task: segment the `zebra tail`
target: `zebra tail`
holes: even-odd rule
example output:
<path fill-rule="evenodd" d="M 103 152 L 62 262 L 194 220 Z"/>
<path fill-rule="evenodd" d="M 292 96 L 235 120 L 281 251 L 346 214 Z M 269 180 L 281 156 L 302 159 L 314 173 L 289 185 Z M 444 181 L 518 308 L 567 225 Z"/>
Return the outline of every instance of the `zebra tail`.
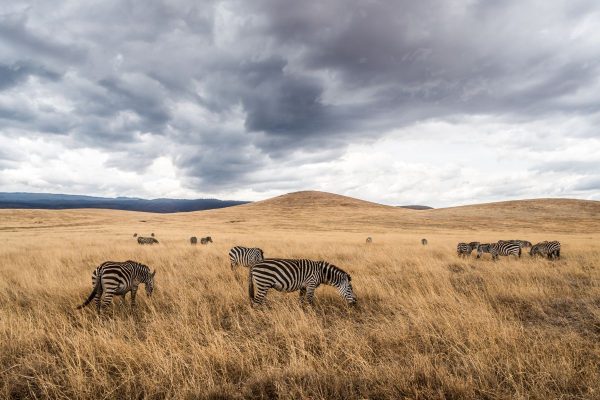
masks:
<path fill-rule="evenodd" d="M 249 270 L 249 280 L 248 278 L 249 286 L 249 295 L 251 303 L 253 302 L 254 298 L 254 285 L 252 277 L 252 267 L 250 267 Z"/>
<path fill-rule="evenodd" d="M 101 278 L 98 274 L 96 281 L 96 283 L 91 293 L 88 297 L 85 302 L 80 305 L 75 308 L 77 309 L 81 309 L 85 307 L 92 301 L 96 294 L 99 289 L 100 285 Z"/>

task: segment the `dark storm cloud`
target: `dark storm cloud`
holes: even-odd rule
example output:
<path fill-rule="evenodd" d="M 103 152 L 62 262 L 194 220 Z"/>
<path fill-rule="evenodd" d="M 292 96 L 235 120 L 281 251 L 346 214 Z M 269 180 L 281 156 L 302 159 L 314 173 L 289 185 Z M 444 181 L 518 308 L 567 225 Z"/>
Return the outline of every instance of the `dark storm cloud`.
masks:
<path fill-rule="evenodd" d="M 94 147 L 113 152 L 106 165 L 128 170 L 145 169 L 156 157 L 169 156 L 192 187 L 227 188 L 270 179 L 259 173 L 277 163 L 290 167 L 310 154 L 315 159 L 339 158 L 349 143 L 377 140 L 387 132 L 429 119 L 459 119 L 472 115 L 486 115 L 509 121 L 543 120 L 558 113 L 592 118 L 600 105 L 599 83 L 600 51 L 588 27 L 600 24 L 596 1 L 528 2 L 369 1 L 345 0 L 294 2 L 267 0 L 255 2 L 232 1 L 224 2 L 109 1 L 93 3 L 29 4 L 14 3 L 0 18 L 0 129 L 31 134 L 62 133 L 67 147 Z M 596 130 L 585 127 L 567 134 L 575 137 L 594 137 Z"/>

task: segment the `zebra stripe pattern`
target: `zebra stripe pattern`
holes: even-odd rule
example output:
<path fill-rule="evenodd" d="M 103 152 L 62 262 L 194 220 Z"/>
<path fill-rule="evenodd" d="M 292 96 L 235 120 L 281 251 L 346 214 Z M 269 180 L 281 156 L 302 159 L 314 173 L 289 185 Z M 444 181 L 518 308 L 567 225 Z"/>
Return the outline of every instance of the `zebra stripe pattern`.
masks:
<path fill-rule="evenodd" d="M 304 259 L 266 259 L 250 268 L 249 277 L 249 297 L 253 306 L 262 304 L 269 289 L 273 288 L 279 291 L 287 292 L 300 291 L 300 302 L 307 301 L 309 305 L 313 303 L 315 289 L 322 284 L 330 285 L 336 288 L 341 296 L 351 305 L 355 304 L 357 300 L 353 292 L 350 275 L 336 266 L 324 261 L 315 261 Z"/>
<path fill-rule="evenodd" d="M 141 237 L 141 236 L 137 238 L 137 240 L 138 244 L 142 245 L 146 244 L 150 244 L 151 245 L 155 243 L 159 243 L 158 240 L 152 237 Z"/>
<path fill-rule="evenodd" d="M 236 246 L 231 248 L 229 252 L 229 257 L 231 265 L 231 270 L 238 266 L 252 267 L 254 265 L 264 260 L 264 254 L 262 249 L 258 248 L 248 248 L 240 246 Z"/>
<path fill-rule="evenodd" d="M 112 299 L 115 295 L 125 297 L 126 294 L 131 291 L 131 304 L 135 307 L 135 299 L 139 284 L 144 282 L 147 295 L 151 297 L 154 287 L 154 278 L 156 271 L 151 273 L 149 268 L 146 265 L 130 260 L 123 262 L 118 262 L 108 261 L 103 263 L 95 269 L 92 275 L 93 290 L 84 303 L 77 307 L 78 310 L 85 307 L 94 299 L 98 312 L 111 303 Z"/>
<path fill-rule="evenodd" d="M 462 242 L 457 244 L 457 255 L 463 257 L 465 257 L 470 256 L 473 250 L 477 249 L 480 243 L 478 242 L 474 242 L 466 243 Z"/>
<path fill-rule="evenodd" d="M 530 256 L 534 256 L 540 254 L 538 255 L 544 256 L 550 259 L 560 258 L 560 250 L 561 246 L 560 242 L 556 241 L 543 241 L 545 242 L 538 243 L 531 248 L 530 252 Z"/>

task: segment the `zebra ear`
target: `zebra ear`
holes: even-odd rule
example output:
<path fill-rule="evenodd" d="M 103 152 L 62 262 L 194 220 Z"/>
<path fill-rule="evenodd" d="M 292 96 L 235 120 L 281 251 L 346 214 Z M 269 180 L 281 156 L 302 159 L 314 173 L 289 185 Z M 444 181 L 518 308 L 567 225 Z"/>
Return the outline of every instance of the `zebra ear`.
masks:
<path fill-rule="evenodd" d="M 151 275 L 153 278 L 155 276 L 156 272 L 156 270 L 154 270 Z"/>
<path fill-rule="evenodd" d="M 347 273 L 348 281 L 351 281 L 351 276 L 348 274 Z"/>

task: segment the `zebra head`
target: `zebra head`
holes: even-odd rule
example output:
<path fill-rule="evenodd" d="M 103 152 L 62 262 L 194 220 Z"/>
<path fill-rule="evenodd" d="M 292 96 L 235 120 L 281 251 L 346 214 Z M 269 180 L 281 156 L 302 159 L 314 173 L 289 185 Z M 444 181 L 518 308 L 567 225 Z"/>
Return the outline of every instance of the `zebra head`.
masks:
<path fill-rule="evenodd" d="M 145 283 L 145 287 L 147 295 L 149 298 L 152 294 L 154 289 L 154 278 L 156 271 L 153 271 L 151 274 L 149 273 Z"/>
<path fill-rule="evenodd" d="M 346 300 L 348 304 L 353 305 L 357 304 L 357 299 L 354 294 L 351 282 L 351 276 L 343 270 L 332 264 L 322 261 L 324 279 L 324 283 L 328 284 L 337 288 L 339 294 Z"/>

